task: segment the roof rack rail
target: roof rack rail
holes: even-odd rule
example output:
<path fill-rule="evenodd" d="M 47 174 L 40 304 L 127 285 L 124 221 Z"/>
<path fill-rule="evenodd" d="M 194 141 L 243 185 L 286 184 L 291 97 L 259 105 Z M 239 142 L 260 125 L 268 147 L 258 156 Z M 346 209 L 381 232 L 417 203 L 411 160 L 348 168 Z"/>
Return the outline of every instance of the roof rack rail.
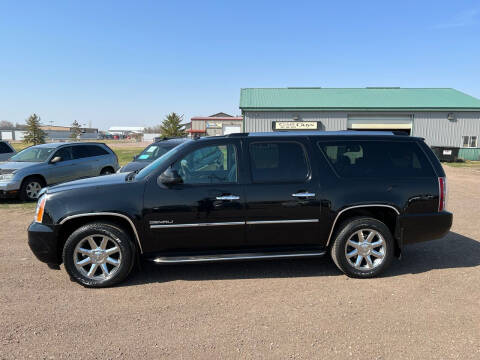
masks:
<path fill-rule="evenodd" d="M 248 136 L 249 133 L 248 132 L 245 132 L 241 133 L 232 133 L 227 135 L 227 137 L 235 137 Z"/>

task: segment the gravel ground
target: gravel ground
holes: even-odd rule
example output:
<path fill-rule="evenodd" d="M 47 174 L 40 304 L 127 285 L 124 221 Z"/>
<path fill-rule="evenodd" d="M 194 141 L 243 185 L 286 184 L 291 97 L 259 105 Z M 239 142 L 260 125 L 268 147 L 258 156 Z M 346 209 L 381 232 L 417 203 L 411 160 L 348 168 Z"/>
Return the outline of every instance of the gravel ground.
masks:
<path fill-rule="evenodd" d="M 237 358 L 298 359 L 326 358 L 337 359 L 480 359 L 480 353 L 480 172 L 471 169 L 446 167 L 449 179 L 450 195 L 449 208 L 455 213 L 452 233 L 440 240 L 407 247 L 402 261 L 395 261 L 384 277 L 368 280 L 354 280 L 340 274 L 328 258 L 318 259 L 182 265 L 163 267 L 147 266 L 143 272 L 134 274 L 127 282 L 115 288 L 94 290 L 85 289 L 69 280 L 65 271 L 52 271 L 34 258 L 26 243 L 26 227 L 34 215 L 30 207 L 0 207 L 0 358 L 11 359 L 42 358 L 138 358 L 153 359 L 164 358 L 187 359 Z"/>

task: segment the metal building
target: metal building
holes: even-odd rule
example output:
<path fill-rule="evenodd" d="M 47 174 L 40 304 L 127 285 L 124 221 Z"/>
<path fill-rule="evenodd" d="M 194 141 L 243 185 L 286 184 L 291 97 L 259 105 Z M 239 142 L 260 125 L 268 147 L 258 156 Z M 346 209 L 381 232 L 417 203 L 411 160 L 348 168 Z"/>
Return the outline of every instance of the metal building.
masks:
<path fill-rule="evenodd" d="M 294 130 L 390 130 L 400 130 L 414 136 L 423 137 L 430 146 L 461 147 L 459 156 L 467 159 L 478 160 L 480 156 L 479 140 L 480 134 L 480 100 L 457 90 L 449 88 L 416 88 L 370 87 L 368 88 L 249 88 L 241 89 L 240 104 L 244 121 L 244 132 L 256 132 Z"/>

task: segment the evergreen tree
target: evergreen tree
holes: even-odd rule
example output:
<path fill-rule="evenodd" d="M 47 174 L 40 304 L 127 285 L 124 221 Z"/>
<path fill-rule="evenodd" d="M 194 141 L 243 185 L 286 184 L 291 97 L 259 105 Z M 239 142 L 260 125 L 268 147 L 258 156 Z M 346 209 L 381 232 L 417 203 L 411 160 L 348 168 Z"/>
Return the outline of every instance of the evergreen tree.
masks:
<path fill-rule="evenodd" d="M 71 126 L 70 131 L 70 138 L 76 140 L 78 140 L 82 132 L 81 127 L 77 120 L 74 120 L 74 121 Z"/>
<path fill-rule="evenodd" d="M 36 145 L 45 143 L 46 133 L 40 128 L 41 124 L 40 121 L 40 117 L 33 113 L 26 121 L 26 132 L 24 136 L 24 143 Z"/>
<path fill-rule="evenodd" d="M 165 137 L 181 137 L 185 136 L 185 132 L 184 127 L 181 123 L 183 116 L 184 115 L 180 116 L 174 112 L 172 112 L 166 116 L 162 123 L 161 128 L 160 126 L 161 135 Z"/>

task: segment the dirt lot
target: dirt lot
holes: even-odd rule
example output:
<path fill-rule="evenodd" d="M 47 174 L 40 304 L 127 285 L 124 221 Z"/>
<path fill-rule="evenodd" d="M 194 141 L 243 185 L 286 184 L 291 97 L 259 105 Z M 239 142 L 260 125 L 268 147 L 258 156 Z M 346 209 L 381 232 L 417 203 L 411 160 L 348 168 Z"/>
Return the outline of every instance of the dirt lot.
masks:
<path fill-rule="evenodd" d="M 0 358 L 12 359 L 39 358 L 169 358 L 190 359 L 233 358 L 310 359 L 314 358 L 351 359 L 480 359 L 480 170 L 447 167 L 450 190 L 449 207 L 455 214 L 452 232 L 442 240 L 415 245 L 407 249 L 401 261 L 395 261 L 384 277 L 370 280 L 354 280 L 340 274 L 328 258 L 303 260 L 273 261 L 158 267 L 149 266 L 144 272 L 135 274 L 121 286 L 109 289 L 89 290 L 69 281 L 66 271 L 52 271 L 35 259 L 27 247 L 25 230 L 33 215 L 33 206 L 16 205 L 0 206 Z"/>

